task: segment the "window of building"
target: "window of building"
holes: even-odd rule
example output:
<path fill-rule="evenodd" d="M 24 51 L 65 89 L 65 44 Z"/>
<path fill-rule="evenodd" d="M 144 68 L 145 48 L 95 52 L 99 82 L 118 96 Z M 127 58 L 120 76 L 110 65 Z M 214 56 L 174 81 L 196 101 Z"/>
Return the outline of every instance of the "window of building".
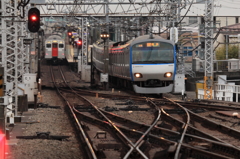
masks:
<path fill-rule="evenodd" d="M 197 17 L 195 16 L 191 17 L 189 17 L 189 24 L 193 24 L 198 22 Z"/>
<path fill-rule="evenodd" d="M 195 54 L 198 55 L 198 51 L 195 51 Z"/>

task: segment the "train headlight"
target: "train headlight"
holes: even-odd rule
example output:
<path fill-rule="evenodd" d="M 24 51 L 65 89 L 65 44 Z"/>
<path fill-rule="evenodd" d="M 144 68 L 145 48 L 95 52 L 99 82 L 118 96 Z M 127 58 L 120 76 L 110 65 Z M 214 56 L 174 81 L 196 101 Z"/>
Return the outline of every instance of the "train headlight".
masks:
<path fill-rule="evenodd" d="M 172 72 L 167 72 L 164 74 L 165 75 L 163 76 L 168 78 L 172 76 Z"/>
<path fill-rule="evenodd" d="M 137 78 L 142 78 L 142 74 L 140 73 L 136 73 L 133 75 Z"/>

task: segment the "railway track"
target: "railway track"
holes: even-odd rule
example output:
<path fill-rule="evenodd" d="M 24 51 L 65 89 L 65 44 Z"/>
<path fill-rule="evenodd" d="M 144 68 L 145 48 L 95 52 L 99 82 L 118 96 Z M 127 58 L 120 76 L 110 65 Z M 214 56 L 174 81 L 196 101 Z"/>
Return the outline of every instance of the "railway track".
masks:
<path fill-rule="evenodd" d="M 118 140 L 123 143 L 122 149 L 119 153 L 119 158 L 128 158 L 129 156 L 138 152 L 138 153 L 137 157 L 139 155 L 143 158 L 148 158 L 139 148 L 142 144 L 145 137 L 156 124 L 158 121 L 160 117 L 160 110 L 158 110 L 158 114 L 156 118 L 153 122 L 152 124 L 138 140 L 134 143 L 123 133 L 122 132 L 117 126 L 100 111 L 99 108 L 94 105 L 88 100 L 84 97 L 78 94 L 76 94 L 74 90 L 69 87 L 71 89 L 72 93 L 74 93 L 83 100 L 84 104 L 89 106 L 92 107 L 88 109 L 93 109 L 97 112 L 95 115 L 97 114 L 101 118 L 108 123 L 109 126 L 108 126 L 111 131 L 109 134 L 112 134 L 117 133 L 115 137 L 116 139 L 116 136 Z M 82 122 L 78 120 L 78 117 L 80 113 L 74 106 L 74 105 L 69 104 L 69 109 L 70 107 L 72 114 L 73 112 L 72 116 L 76 117 L 75 119 L 76 123 L 80 123 Z M 89 147 L 88 148 L 92 150 L 95 150 L 95 152 L 101 152 L 97 147 L 88 142 Z M 106 134 L 106 131 L 95 131 L 96 135 L 97 138 L 99 134 Z M 82 134 L 82 136 L 86 136 L 86 133 L 84 133 L 84 128 L 83 130 L 81 126 L 78 126 L 78 129 L 80 129 Z M 96 155 L 97 154 L 89 150 L 90 151 L 87 151 L 91 153 L 91 157 L 95 158 Z M 54 82 L 54 84 L 57 89 L 60 85 L 55 82 Z M 59 70 L 61 73 L 63 80 L 65 81 L 63 74 L 59 68 Z M 58 90 L 59 94 L 61 94 L 61 96 L 64 96 L 59 89 Z M 54 81 L 58 81 L 53 77 L 52 77 Z M 112 158 L 113 156 L 109 156 L 108 158 Z M 114 152 L 114 156 L 117 156 L 116 155 Z M 52 73 L 53 75 L 53 71 L 51 71 Z M 65 84 L 66 85 L 67 85 L 66 81 Z M 124 156 L 124 152 L 126 153 Z M 86 141 L 87 140 L 83 141 L 86 142 Z M 105 152 L 104 155 L 106 154 Z"/>
<path fill-rule="evenodd" d="M 206 108 L 206 105 L 198 103 L 193 104 L 189 102 L 184 103 L 173 101 L 167 98 L 163 99 L 146 98 L 137 96 L 128 96 L 113 94 L 109 94 L 77 89 L 69 87 L 62 72 L 62 82 L 54 82 L 57 89 L 67 104 L 70 111 L 77 127 L 78 132 L 85 149 L 88 158 L 112 158 L 113 155 L 116 158 L 157 158 L 159 157 L 170 158 L 238 158 L 240 154 L 239 146 L 228 140 L 223 140 L 226 138 L 233 140 L 232 138 L 240 138 L 239 132 L 233 129 L 230 129 L 203 117 L 191 111 L 190 108 L 195 107 L 199 107 Z M 114 112 L 109 112 L 92 103 L 87 97 L 93 97 L 97 95 L 99 97 L 108 98 L 114 100 L 118 99 L 119 100 L 127 99 L 137 102 L 146 102 L 151 108 L 151 110 L 155 116 L 150 124 L 147 124 L 128 119 L 115 114 Z M 216 105 L 210 106 L 210 109 L 224 110 L 233 109 L 238 106 L 229 105 L 216 108 Z M 209 134 L 201 130 L 202 128 L 206 128 L 206 124 L 209 128 L 214 128 L 213 133 Z M 176 114 L 166 113 L 172 109 L 178 109 L 182 113 Z M 214 136 L 216 132 L 222 136 Z"/>

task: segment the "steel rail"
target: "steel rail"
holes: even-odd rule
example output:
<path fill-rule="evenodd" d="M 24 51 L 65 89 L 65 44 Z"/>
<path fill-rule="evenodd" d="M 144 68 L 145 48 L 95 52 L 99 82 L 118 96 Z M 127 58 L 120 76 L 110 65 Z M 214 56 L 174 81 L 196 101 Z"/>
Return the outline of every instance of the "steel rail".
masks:
<path fill-rule="evenodd" d="M 57 89 L 57 91 L 59 94 L 64 100 L 68 106 L 71 112 L 78 127 L 82 135 L 82 138 L 86 144 L 88 149 L 90 153 L 91 154 L 87 153 L 89 156 L 88 155 L 89 159 L 97 159 L 97 157 L 93 148 L 87 137 L 87 136 L 84 131 L 75 114 L 73 111 L 72 106 L 70 104 L 60 91 L 55 81 L 53 70 L 52 66 L 51 65 L 50 69 L 52 80 L 53 83 L 55 88 Z M 60 70 L 62 69 L 59 66 Z M 60 71 L 61 73 L 62 75 L 62 71 Z M 64 80 L 65 82 L 66 84 L 66 80 Z"/>
<path fill-rule="evenodd" d="M 76 93 L 66 82 L 66 79 L 65 81 L 66 85 L 68 85 L 71 90 L 78 96 L 86 101 L 100 114 L 101 114 L 101 116 L 105 118 L 110 124 L 121 136 L 122 137 L 126 140 L 129 145 L 129 146 L 131 149 L 135 149 L 133 142 L 129 139 L 128 138 L 123 132 L 119 129 L 118 128 L 112 121 L 99 110 L 99 108 L 86 98 Z M 138 152 L 143 158 L 148 159 L 148 158 L 140 149 L 136 149 Z M 60 68 L 61 72 L 60 70 L 63 80 L 64 78 L 65 80 L 64 75 L 61 69 Z M 72 108 L 75 110 L 77 110 L 74 107 Z"/>
<path fill-rule="evenodd" d="M 149 100 L 155 107 L 158 111 L 158 115 L 156 119 L 155 120 L 147 130 L 138 140 L 133 146 L 134 149 L 131 149 L 130 149 L 124 157 L 124 159 L 127 159 L 132 152 L 135 148 L 136 149 L 137 149 L 139 153 L 139 148 L 141 144 L 142 143 L 144 138 L 149 134 L 152 129 L 157 123 L 159 120 L 161 115 L 161 111 L 160 111 L 159 107 L 158 107 L 148 99 L 147 98 L 147 102 Z"/>
<path fill-rule="evenodd" d="M 183 143 L 184 136 L 186 135 L 186 132 L 188 128 L 188 126 L 190 123 L 190 116 L 186 108 L 185 108 L 179 104 L 168 98 L 164 97 L 166 99 L 177 105 L 184 110 L 187 116 L 187 120 L 185 124 L 184 122 L 182 129 L 183 128 L 182 134 L 179 143 L 178 141 L 178 145 L 175 153 L 174 159 L 178 159 L 179 157 L 179 155 L 182 143 Z M 160 110 L 164 111 L 163 109 Z"/>
<path fill-rule="evenodd" d="M 206 119 L 198 115 L 187 109 L 190 114 L 190 116 L 193 116 L 192 119 L 197 118 L 201 120 L 202 121 L 208 122 L 210 124 L 214 124 L 214 122 L 208 119 Z M 220 139 L 214 136 L 211 137 L 217 141 L 221 142 L 226 145 L 228 145 L 235 149 L 235 150 L 240 151 L 240 148 L 234 145 L 227 143 L 227 142 Z M 183 122 L 176 119 L 172 117 L 163 110 L 163 112 L 162 110 L 163 114 L 170 118 L 170 121 L 174 121 L 175 124 L 176 120 L 178 122 L 182 124 L 183 124 Z M 231 133 L 235 134 L 235 138 L 236 136 L 237 132 L 239 136 L 239 132 L 234 129 L 228 128 Z M 199 130 L 194 127 L 190 125 L 189 124 L 189 128 L 190 128 L 194 131 L 192 132 L 199 131 Z M 223 126 L 225 125 L 219 124 L 217 125 L 222 125 L 218 128 L 224 128 L 222 129 L 227 130 L 227 127 Z M 229 133 L 227 134 L 228 136 L 229 134 Z M 226 134 L 226 132 L 224 133 Z"/>
<path fill-rule="evenodd" d="M 232 158 L 225 155 L 214 152 L 210 152 L 210 150 L 208 151 L 203 148 L 194 147 L 190 144 L 184 143 L 182 144 L 183 148 L 191 149 L 197 152 L 214 157 L 215 158 L 222 158 L 226 159 Z M 153 134 L 149 134 L 148 139 L 149 137 L 149 142 L 152 143 L 152 141 L 155 141 L 161 145 L 165 144 L 164 143 L 168 145 L 172 145 L 177 144 L 177 142 L 165 138 L 158 135 L 158 136 Z M 93 123 L 100 125 L 107 125 L 109 124 L 99 119 L 93 119 L 87 115 L 84 114 L 78 111 L 77 111 L 82 117 L 86 122 L 91 122 L 91 119 Z M 206 139 L 206 141 L 211 143 L 216 144 L 217 147 L 221 147 L 223 149 L 229 147 L 229 151 L 231 152 L 235 151 L 230 148 L 233 148 L 231 145 L 227 145 L 223 143 L 214 141 L 212 140 Z M 135 130 L 134 131 L 130 128 L 127 128 L 124 126 L 117 125 L 117 127 L 123 131 L 128 131 L 131 133 L 142 135 L 145 133 Z M 204 139 L 193 135 L 189 135 L 190 138 L 194 138 L 195 137 L 200 139 L 200 140 Z M 177 132 L 175 133 L 179 134 L 181 133 Z"/>
<path fill-rule="evenodd" d="M 191 126 L 190 127 L 190 131 L 194 133 L 199 135 L 200 134 L 205 137 L 201 137 L 190 134 L 186 134 L 185 137 L 187 137 L 186 140 L 187 141 L 194 139 L 202 141 L 204 144 L 205 142 L 210 144 L 212 148 L 216 147 L 220 148 L 220 147 L 225 150 L 226 150 L 226 152 L 224 151 L 223 155 L 226 154 L 232 155 L 231 152 L 238 152 L 240 151 L 230 144 L 226 143 L 225 143 L 217 138 L 212 136 L 209 136 L 209 134 L 207 134 L 198 130 Z M 162 133 L 162 131 L 166 131 L 168 133 L 174 134 L 178 136 L 180 135 L 180 132 L 178 132 L 174 131 L 159 127 L 154 127 L 153 132 L 158 132 L 158 128 Z M 150 126 L 143 123 L 133 122 L 132 120 L 126 119 L 124 117 L 124 121 L 130 124 L 130 126 L 132 122 L 132 125 L 139 125 L 139 127 L 149 127 Z M 103 110 L 101 110 L 103 113 L 107 115 L 111 118 L 116 119 L 114 120 L 123 119 L 123 117 L 115 115 L 115 116 L 111 113 L 107 112 Z M 181 121 L 177 121 L 180 122 L 182 126 L 183 124 L 183 122 Z M 212 153 L 210 153 L 210 155 L 215 155 Z M 203 152 L 206 153 L 207 155 L 207 152 Z M 165 113 L 164 111 L 163 115 Z M 114 117 L 110 117 L 112 116 L 114 116 Z M 150 136 L 152 135 L 151 133 Z M 185 147 L 187 146 L 182 146 Z M 227 157 L 222 157 L 225 158 Z M 111 97 L 110 95 L 109 97 Z M 155 100 L 154 102 L 156 102 Z M 120 127 L 119 125 L 118 127 Z M 144 128 L 146 129 L 148 128 Z M 99 95 L 100 97 L 100 94 Z"/>

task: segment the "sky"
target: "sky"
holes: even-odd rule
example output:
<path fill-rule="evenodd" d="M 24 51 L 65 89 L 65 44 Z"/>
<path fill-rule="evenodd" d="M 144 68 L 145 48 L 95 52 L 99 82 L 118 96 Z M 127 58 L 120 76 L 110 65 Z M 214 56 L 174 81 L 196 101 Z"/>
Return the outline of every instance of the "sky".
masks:
<path fill-rule="evenodd" d="M 214 5 L 214 9 L 213 16 L 240 16 L 240 0 L 213 0 Z M 200 3 L 198 4 L 193 4 L 191 8 L 187 14 L 189 16 L 199 16 L 204 14 L 205 10 L 205 3 Z M 189 7 L 189 5 L 185 8 L 187 9 L 182 10 L 181 15 L 184 15 Z M 204 1 L 202 0 L 195 0 L 198 2 Z"/>
<path fill-rule="evenodd" d="M 213 16 L 240 16 L 240 0 L 213 0 L 214 5 L 214 9 Z M 188 9 L 190 5 L 186 6 L 186 9 L 183 9 L 181 12 L 182 17 L 187 11 L 187 16 L 200 16 L 204 14 L 205 12 L 205 0 L 193 0 L 194 4 L 191 7 L 189 11 L 188 10 Z M 72 2 L 75 0 L 31 0 L 31 2 L 38 2 L 36 3 L 45 2 L 56 2 L 60 1 L 65 2 Z M 127 0 L 107 0 L 110 2 L 117 2 L 121 1 L 123 2 L 127 2 Z M 105 1 L 103 0 L 82 0 L 83 2 L 100 1 Z M 137 2 L 142 1 L 140 0 L 132 0 L 130 1 Z M 153 0 L 141 0 L 144 1 L 150 2 Z M 135 6 L 138 7 L 138 5 Z M 164 2 L 163 0 L 161 1 Z M 190 1 L 192 0 L 187 0 Z"/>

